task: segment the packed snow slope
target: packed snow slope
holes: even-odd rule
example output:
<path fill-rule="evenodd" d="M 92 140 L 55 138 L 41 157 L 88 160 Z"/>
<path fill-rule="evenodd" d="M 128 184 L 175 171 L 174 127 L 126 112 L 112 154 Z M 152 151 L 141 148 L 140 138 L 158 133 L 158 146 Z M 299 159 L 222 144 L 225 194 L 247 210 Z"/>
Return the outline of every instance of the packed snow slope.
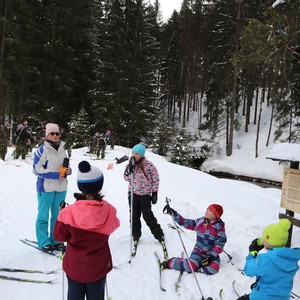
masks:
<path fill-rule="evenodd" d="M 171 199 L 170 205 L 185 217 L 192 218 L 202 217 L 209 204 L 217 203 L 223 206 L 224 212 L 222 218 L 226 225 L 228 240 L 224 250 L 229 254 L 221 253 L 221 268 L 218 274 L 211 276 L 196 274 L 204 297 L 219 299 L 219 290 L 224 289 L 224 299 L 229 300 L 237 298 L 232 289 L 232 282 L 236 280 L 236 287 L 241 294 L 248 293 L 255 279 L 244 276 L 238 269 L 243 269 L 249 243 L 255 238 L 260 236 L 263 229 L 268 224 L 278 222 L 278 212 L 285 212 L 280 206 L 281 189 L 263 188 L 253 184 L 237 181 L 219 179 L 197 170 L 168 163 L 165 158 L 154 154 L 147 149 L 146 157 L 156 165 L 160 175 L 159 199 L 153 210 L 164 231 L 169 257 L 179 256 L 183 250 L 177 231 L 168 226 L 173 223 L 171 217 L 162 213 L 166 197 Z M 174 285 L 180 272 L 173 270 L 163 270 L 162 275 L 162 283 L 166 291 L 160 291 L 158 269 L 154 255 L 155 250 L 162 257 L 161 245 L 156 241 L 143 221 L 142 235 L 136 257 L 128 264 L 130 252 L 130 232 L 127 193 L 127 184 L 122 177 L 126 163 L 116 164 L 114 158 L 130 154 L 130 150 L 116 145 L 114 150 L 107 150 L 105 160 L 93 160 L 85 148 L 73 150 L 71 161 L 73 173 L 69 178 L 69 187 L 66 201 L 70 204 L 74 203 L 73 193 L 78 191 L 76 182 L 77 166 L 80 161 L 86 160 L 100 168 L 104 173 L 104 183 L 103 192 L 105 199 L 117 208 L 121 226 L 110 238 L 110 245 L 115 267 L 108 275 L 107 280 L 108 294 L 115 300 L 124 300 L 201 299 L 201 294 L 192 274 L 184 274 L 180 285 L 179 294 L 175 292 Z M 23 244 L 19 240 L 23 238 L 35 239 L 35 220 L 37 212 L 37 202 L 35 188 L 36 177 L 32 172 L 32 154 L 25 160 L 13 160 L 10 155 L 14 149 L 10 148 L 6 161 L 0 160 L 1 182 L 0 254 L 2 267 L 50 270 L 61 267 L 61 260 L 50 256 Z M 67 281 L 61 269 L 56 274 L 46 275 L 17 273 L 12 275 L 29 278 L 57 278 L 53 285 L 37 284 L 0 280 L 1 300 L 40 300 L 67 299 Z M 258 176 L 268 171 L 278 178 L 282 177 L 282 167 L 275 162 L 264 159 L 250 166 Z M 184 230 L 181 236 L 189 254 L 193 248 L 196 235 L 191 231 Z M 300 247 L 300 228 L 294 227 L 292 247 Z M 300 275 L 298 271 L 295 278 L 293 291 L 300 296 Z M 244 165 L 232 159 L 231 164 L 235 164 L 236 168 L 246 169 Z M 108 163 L 113 163 L 113 169 L 107 170 Z M 8 273 L 0 272 L 3 276 Z M 268 162 L 268 167 L 263 163 Z M 230 262 L 229 255 L 233 258 Z"/>

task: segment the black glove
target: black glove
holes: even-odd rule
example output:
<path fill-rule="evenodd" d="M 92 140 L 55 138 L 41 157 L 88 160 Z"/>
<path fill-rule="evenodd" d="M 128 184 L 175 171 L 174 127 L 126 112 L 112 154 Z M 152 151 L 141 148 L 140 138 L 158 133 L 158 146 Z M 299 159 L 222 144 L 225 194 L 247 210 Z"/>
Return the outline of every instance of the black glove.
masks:
<path fill-rule="evenodd" d="M 70 204 L 66 203 L 63 199 L 63 201 L 61 201 L 60 206 L 60 210 L 64 209 L 64 208 Z"/>
<path fill-rule="evenodd" d="M 157 194 L 157 192 L 152 192 L 151 201 L 154 206 L 156 204 L 158 199 Z"/>
<path fill-rule="evenodd" d="M 202 265 L 200 266 L 206 266 L 210 265 L 213 260 L 213 258 L 209 256 L 209 257 L 206 258 L 202 260 L 200 264 Z"/>
<path fill-rule="evenodd" d="M 163 208 L 163 212 L 164 214 L 168 214 L 172 216 L 172 215 L 176 214 L 176 211 L 169 206 L 169 204 L 165 205 L 165 207 Z"/>
<path fill-rule="evenodd" d="M 264 246 L 262 240 L 259 238 L 257 238 L 253 240 L 249 246 L 249 251 L 252 255 L 256 256 L 258 252 L 264 248 Z"/>
<path fill-rule="evenodd" d="M 134 173 L 135 167 L 135 159 L 132 155 L 129 160 L 129 162 L 125 170 L 125 175 L 127 176 L 133 173 Z"/>

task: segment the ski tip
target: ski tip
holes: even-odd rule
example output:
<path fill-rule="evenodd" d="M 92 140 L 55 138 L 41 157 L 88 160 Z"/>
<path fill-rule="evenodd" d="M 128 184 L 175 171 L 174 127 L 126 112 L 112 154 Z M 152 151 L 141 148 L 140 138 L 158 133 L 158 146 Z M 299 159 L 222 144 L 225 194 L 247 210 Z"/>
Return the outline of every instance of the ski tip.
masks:
<path fill-rule="evenodd" d="M 45 273 L 47 274 L 52 274 L 57 272 L 61 269 L 59 268 L 57 269 L 48 271 L 48 272 Z"/>
<path fill-rule="evenodd" d="M 44 283 L 49 284 L 55 283 L 54 282 L 58 279 L 56 278 L 49 280 L 44 282 Z M 42 283 L 42 282 L 41 281 L 41 283 Z"/>

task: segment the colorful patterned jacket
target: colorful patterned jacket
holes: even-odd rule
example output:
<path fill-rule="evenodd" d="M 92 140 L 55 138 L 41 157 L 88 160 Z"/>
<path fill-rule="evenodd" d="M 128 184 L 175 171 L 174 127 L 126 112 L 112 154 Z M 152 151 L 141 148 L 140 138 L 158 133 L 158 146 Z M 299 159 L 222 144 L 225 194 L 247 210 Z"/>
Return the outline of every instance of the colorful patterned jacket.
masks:
<path fill-rule="evenodd" d="M 205 217 L 202 217 L 194 220 L 192 219 L 187 219 L 183 218 L 180 214 L 176 212 L 174 216 L 175 221 L 180 225 L 187 229 L 196 231 L 197 235 L 196 244 L 193 251 L 197 251 L 201 255 L 205 256 L 209 256 L 213 258 L 217 258 L 222 251 L 224 246 L 227 241 L 227 237 L 225 231 L 225 226 L 224 222 L 220 219 L 216 219 L 210 223 L 208 221 Z"/>
<path fill-rule="evenodd" d="M 158 192 L 159 184 L 159 175 L 157 170 L 153 163 L 147 160 L 145 160 L 145 168 L 143 171 L 139 163 L 135 165 L 135 170 L 133 174 L 133 183 L 131 182 L 132 174 L 128 175 L 124 174 L 124 177 L 125 181 L 129 182 L 128 191 L 132 191 L 131 190 L 132 187 L 133 194 L 140 195 L 140 196 L 147 195 L 152 195 L 152 192 Z"/>

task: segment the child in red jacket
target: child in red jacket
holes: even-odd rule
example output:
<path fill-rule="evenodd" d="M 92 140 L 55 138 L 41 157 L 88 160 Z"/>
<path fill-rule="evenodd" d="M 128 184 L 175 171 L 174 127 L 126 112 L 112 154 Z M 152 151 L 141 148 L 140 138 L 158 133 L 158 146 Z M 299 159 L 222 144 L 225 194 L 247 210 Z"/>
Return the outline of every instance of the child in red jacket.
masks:
<path fill-rule="evenodd" d="M 119 227 L 120 223 L 116 215 L 116 209 L 103 198 L 99 193 L 102 188 L 104 179 L 103 174 L 99 168 L 90 165 L 87 161 L 81 161 L 78 166 L 77 183 L 78 187 L 82 194 L 76 194 L 77 201 L 73 204 L 61 210 L 55 225 L 54 234 L 56 241 L 67 242 L 67 247 L 63 262 L 63 267 L 68 279 L 68 300 L 84 300 L 86 295 L 86 300 L 104 300 L 106 276 L 112 269 L 112 260 L 108 242 L 109 236 L 112 233 Z"/>

